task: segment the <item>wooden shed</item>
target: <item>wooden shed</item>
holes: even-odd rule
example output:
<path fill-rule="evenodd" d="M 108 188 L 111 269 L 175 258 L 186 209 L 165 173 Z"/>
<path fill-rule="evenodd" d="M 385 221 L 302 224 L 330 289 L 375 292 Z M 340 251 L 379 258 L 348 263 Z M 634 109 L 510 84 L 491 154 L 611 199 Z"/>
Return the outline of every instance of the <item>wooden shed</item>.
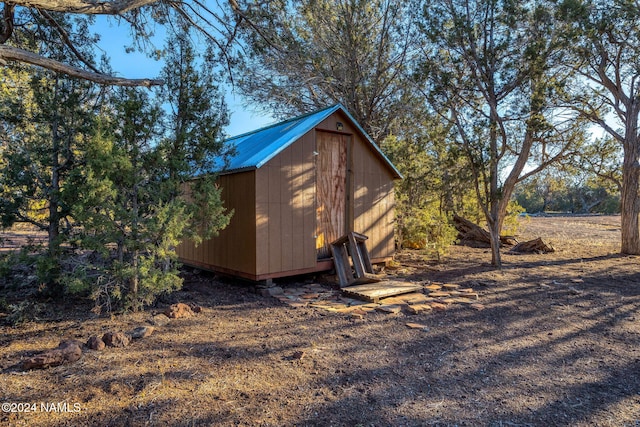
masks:
<path fill-rule="evenodd" d="M 373 263 L 388 260 L 394 253 L 394 181 L 402 176 L 343 106 L 339 104 L 229 139 L 227 143 L 235 148 L 235 154 L 218 178 L 225 206 L 234 212 L 230 224 L 216 237 L 197 246 L 187 240 L 176 248 L 183 264 L 248 278 L 256 281 L 326 270 L 333 268 L 329 244 L 351 230 L 369 236 L 366 245 Z"/>

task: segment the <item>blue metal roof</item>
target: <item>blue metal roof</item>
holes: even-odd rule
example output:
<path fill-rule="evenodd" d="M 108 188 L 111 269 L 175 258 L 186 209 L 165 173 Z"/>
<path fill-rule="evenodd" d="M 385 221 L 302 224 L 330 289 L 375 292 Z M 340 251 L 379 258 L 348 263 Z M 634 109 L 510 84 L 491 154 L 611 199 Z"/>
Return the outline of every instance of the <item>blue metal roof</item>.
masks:
<path fill-rule="evenodd" d="M 243 170 L 259 168 L 281 152 L 336 111 L 342 111 L 360 131 L 371 148 L 377 152 L 392 171 L 396 178 L 401 178 L 401 174 L 355 120 L 341 104 L 337 104 L 330 107 L 297 117 L 228 139 L 224 142 L 234 151 L 234 155 L 230 157 L 221 173 L 231 173 Z"/>

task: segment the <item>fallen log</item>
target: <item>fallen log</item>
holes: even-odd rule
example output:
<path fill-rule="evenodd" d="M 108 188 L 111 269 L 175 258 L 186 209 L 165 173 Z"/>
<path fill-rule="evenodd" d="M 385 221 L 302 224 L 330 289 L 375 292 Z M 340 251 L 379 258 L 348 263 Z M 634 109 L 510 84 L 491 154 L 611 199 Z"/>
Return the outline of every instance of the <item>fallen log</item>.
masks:
<path fill-rule="evenodd" d="M 540 254 L 547 253 L 551 253 L 555 252 L 555 249 L 549 245 L 543 242 L 543 241 L 540 237 L 529 241 L 519 243 L 512 248 L 511 248 L 510 252 L 517 253 L 535 253 Z"/>
<path fill-rule="evenodd" d="M 491 247 L 491 237 L 489 232 L 476 224 L 458 215 L 454 215 L 453 220 L 454 226 L 458 232 L 458 239 L 462 245 L 477 247 Z M 517 243 L 512 236 L 500 236 L 501 246 L 504 245 L 510 246 Z"/>

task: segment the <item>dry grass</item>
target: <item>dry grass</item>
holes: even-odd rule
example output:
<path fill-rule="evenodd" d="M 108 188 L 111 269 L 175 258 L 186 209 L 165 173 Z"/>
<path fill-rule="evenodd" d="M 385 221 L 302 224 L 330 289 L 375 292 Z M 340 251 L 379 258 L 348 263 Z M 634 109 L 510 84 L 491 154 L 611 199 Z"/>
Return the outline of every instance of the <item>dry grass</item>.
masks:
<path fill-rule="evenodd" d="M 495 426 L 635 426 L 640 424 L 640 258 L 615 255 L 619 238 L 618 217 L 530 218 L 522 239 L 541 236 L 559 251 L 545 255 L 505 255 L 505 270 L 497 273 L 487 265 L 490 255 L 487 250 L 456 247 L 443 265 L 430 264 L 415 252 L 400 253 L 398 271 L 408 280 L 454 282 L 475 288 L 486 308 L 479 312 L 458 304 L 445 311 L 417 315 L 372 313 L 361 320 L 310 308 L 288 308 L 275 299 L 257 296 L 245 282 L 220 281 L 206 274 L 188 275 L 185 288 L 174 299 L 203 305 L 204 311 L 193 318 L 175 320 L 127 348 L 85 353 L 75 364 L 22 373 L 15 365 L 39 350 L 55 347 L 62 338 L 82 339 L 111 329 L 127 331 L 149 320 L 153 311 L 112 318 L 92 317 L 79 307 L 61 306 L 38 319 L 15 328 L 0 328 L 0 390 L 2 401 L 37 403 L 36 413 L 0 413 L 0 425 L 49 426 L 199 425 L 280 426 L 370 426 L 478 425 Z M 40 402 L 69 402 L 67 413 L 46 413 L 39 409 Z M 406 328 L 407 321 L 427 325 L 427 331 Z"/>

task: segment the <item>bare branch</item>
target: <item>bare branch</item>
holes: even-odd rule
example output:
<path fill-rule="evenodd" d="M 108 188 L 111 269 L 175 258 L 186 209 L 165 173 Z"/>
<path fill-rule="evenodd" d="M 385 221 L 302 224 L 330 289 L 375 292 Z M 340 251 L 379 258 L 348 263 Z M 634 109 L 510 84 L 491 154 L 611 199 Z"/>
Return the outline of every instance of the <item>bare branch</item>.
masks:
<path fill-rule="evenodd" d="M 38 11 L 57 31 L 60 35 L 64 43 L 74 54 L 78 59 L 82 62 L 92 71 L 96 73 L 100 73 L 100 71 L 92 64 L 79 52 L 70 39 L 68 34 L 66 30 L 60 26 L 56 20 L 45 10 L 38 9 Z"/>
<path fill-rule="evenodd" d="M 13 0 L 12 4 L 29 8 L 34 8 L 56 12 L 75 13 L 91 15 L 120 15 L 147 5 L 159 2 L 159 0 L 64 0 Z"/>
<path fill-rule="evenodd" d="M 75 67 L 47 58 L 41 56 L 25 50 L 5 45 L 0 45 L 0 61 L 16 61 L 26 63 L 71 76 L 91 81 L 104 85 L 147 87 L 162 85 L 164 81 L 157 79 L 133 79 L 121 78 L 99 73 L 91 72 Z"/>

